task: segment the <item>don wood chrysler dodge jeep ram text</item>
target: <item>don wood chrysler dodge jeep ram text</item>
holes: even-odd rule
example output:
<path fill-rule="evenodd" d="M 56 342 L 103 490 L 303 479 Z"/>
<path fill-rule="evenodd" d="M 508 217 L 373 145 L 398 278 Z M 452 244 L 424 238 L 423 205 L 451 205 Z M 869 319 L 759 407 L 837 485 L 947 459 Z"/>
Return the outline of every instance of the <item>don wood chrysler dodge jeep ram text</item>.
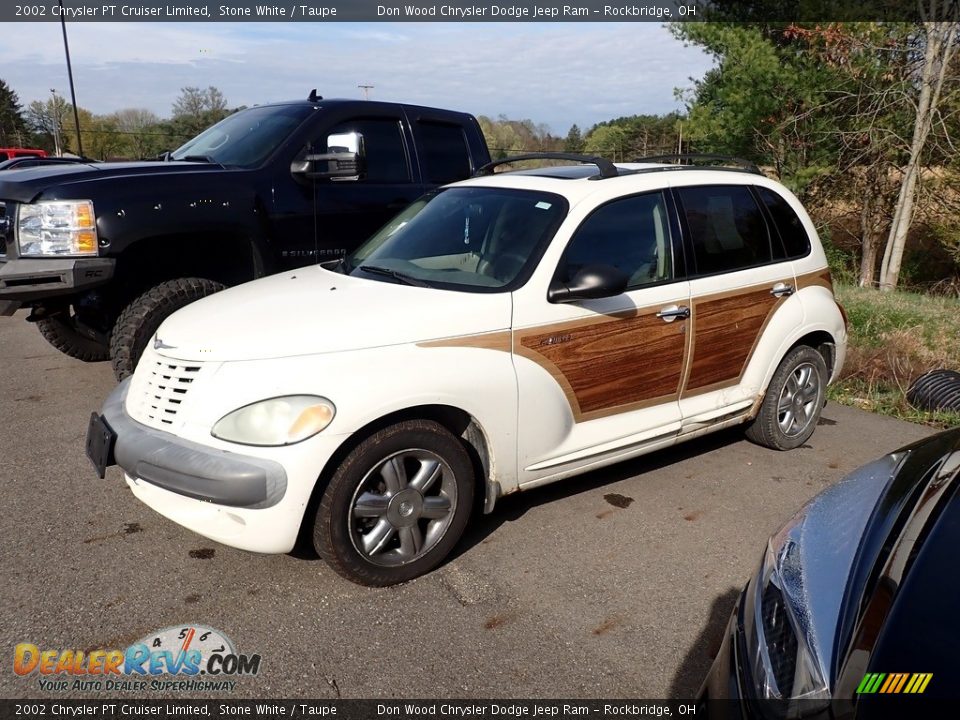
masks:
<path fill-rule="evenodd" d="M 290 552 L 304 522 L 323 558 L 339 573 L 362 584 L 385 585 L 414 578 L 439 564 L 463 534 L 476 498 L 490 513 L 498 497 L 585 472 L 731 425 L 745 424 L 750 439 L 777 450 L 798 447 L 814 432 L 827 384 L 840 370 L 846 347 L 845 319 L 834 297 L 824 253 L 809 218 L 797 200 L 778 183 L 748 172 L 646 163 L 617 166 L 593 157 L 593 163 L 495 174 L 488 165 L 476 177 L 424 195 L 343 260 L 283 273 L 218 293 L 180 310 L 162 324 L 131 378 L 121 383 L 91 420 L 87 450 L 100 472 L 116 461 L 137 497 L 172 520 L 221 543 L 267 553 Z"/>

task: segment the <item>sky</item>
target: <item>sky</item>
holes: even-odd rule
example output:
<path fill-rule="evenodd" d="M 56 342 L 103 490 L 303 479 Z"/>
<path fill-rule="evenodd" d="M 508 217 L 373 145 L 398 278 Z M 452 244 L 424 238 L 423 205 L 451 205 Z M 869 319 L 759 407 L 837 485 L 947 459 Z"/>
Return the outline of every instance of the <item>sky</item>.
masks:
<path fill-rule="evenodd" d="M 675 88 L 688 88 L 712 66 L 709 57 L 696 47 L 686 47 L 658 23 L 239 23 L 82 23 L 67 24 L 78 105 L 100 115 L 130 107 L 146 108 L 166 118 L 182 86 L 216 86 L 223 91 L 231 107 L 306 97 L 313 87 L 324 97 L 363 97 L 359 84 L 374 85 L 369 98 L 435 106 L 495 117 L 499 115 L 547 124 L 555 134 L 564 135 L 573 122 L 585 129 L 598 122 L 625 115 L 666 113 L 684 106 L 675 96 Z M 0 76 L 19 96 L 22 105 L 49 98 L 51 89 L 70 100 L 60 23 L 17 23 L 0 44 Z"/>

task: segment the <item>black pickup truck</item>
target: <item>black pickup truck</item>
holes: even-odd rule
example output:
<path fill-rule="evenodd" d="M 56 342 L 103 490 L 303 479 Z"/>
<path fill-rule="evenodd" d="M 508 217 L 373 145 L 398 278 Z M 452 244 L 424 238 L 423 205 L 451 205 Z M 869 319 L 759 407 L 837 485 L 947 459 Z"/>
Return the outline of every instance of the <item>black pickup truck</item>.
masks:
<path fill-rule="evenodd" d="M 490 159 L 478 122 L 468 114 L 408 105 L 352 100 L 324 100 L 312 92 L 307 100 L 257 106 L 235 113 L 168 155 L 164 161 L 67 165 L 16 170 L 0 174 L 0 315 L 10 315 L 22 306 L 32 308 L 29 316 L 49 342 L 68 355 L 88 361 L 111 359 L 118 379 L 131 374 L 142 351 L 164 318 L 184 305 L 217 290 L 275 272 L 339 257 L 356 247 L 408 203 L 432 187 L 465 178 Z"/>

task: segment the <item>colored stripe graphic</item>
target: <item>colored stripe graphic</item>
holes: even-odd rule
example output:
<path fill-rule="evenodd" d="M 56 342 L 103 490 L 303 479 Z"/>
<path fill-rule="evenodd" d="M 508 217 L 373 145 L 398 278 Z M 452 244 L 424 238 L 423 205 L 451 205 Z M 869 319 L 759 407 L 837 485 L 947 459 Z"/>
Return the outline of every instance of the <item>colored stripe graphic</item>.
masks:
<path fill-rule="evenodd" d="M 932 673 L 869 673 L 864 676 L 856 691 L 857 694 L 872 694 L 876 693 L 885 694 L 922 694 L 932 678 Z"/>

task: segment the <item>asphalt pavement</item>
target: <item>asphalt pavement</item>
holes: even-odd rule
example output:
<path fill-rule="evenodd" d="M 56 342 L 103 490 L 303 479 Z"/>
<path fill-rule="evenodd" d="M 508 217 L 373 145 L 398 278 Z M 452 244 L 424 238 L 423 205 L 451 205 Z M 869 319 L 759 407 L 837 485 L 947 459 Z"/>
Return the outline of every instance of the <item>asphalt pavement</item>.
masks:
<path fill-rule="evenodd" d="M 689 698 L 695 693 L 712 659 L 738 592 L 757 567 L 765 540 L 809 498 L 866 461 L 932 432 L 927 428 L 830 404 L 808 446 L 783 454 L 749 444 L 736 429 L 708 436 L 647 457 L 502 500 L 493 515 L 478 518 L 453 557 L 431 574 L 400 587 L 370 590 L 344 581 L 309 552 L 265 557 L 219 545 L 179 527 L 135 500 L 115 467 L 100 481 L 83 453 L 87 422 L 115 383 L 108 363 L 86 364 L 57 353 L 20 314 L 0 320 L 0 487 L 3 493 L 0 550 L 0 698 L 98 697 L 93 691 L 53 695 L 40 689 L 36 673 L 21 678 L 13 672 L 14 645 L 27 642 L 44 649 L 123 648 L 163 627 L 198 623 L 222 630 L 242 653 L 262 655 L 259 675 L 239 678 L 232 693 L 210 693 L 209 698 Z M 151 693 L 103 693 L 137 700 Z"/>

